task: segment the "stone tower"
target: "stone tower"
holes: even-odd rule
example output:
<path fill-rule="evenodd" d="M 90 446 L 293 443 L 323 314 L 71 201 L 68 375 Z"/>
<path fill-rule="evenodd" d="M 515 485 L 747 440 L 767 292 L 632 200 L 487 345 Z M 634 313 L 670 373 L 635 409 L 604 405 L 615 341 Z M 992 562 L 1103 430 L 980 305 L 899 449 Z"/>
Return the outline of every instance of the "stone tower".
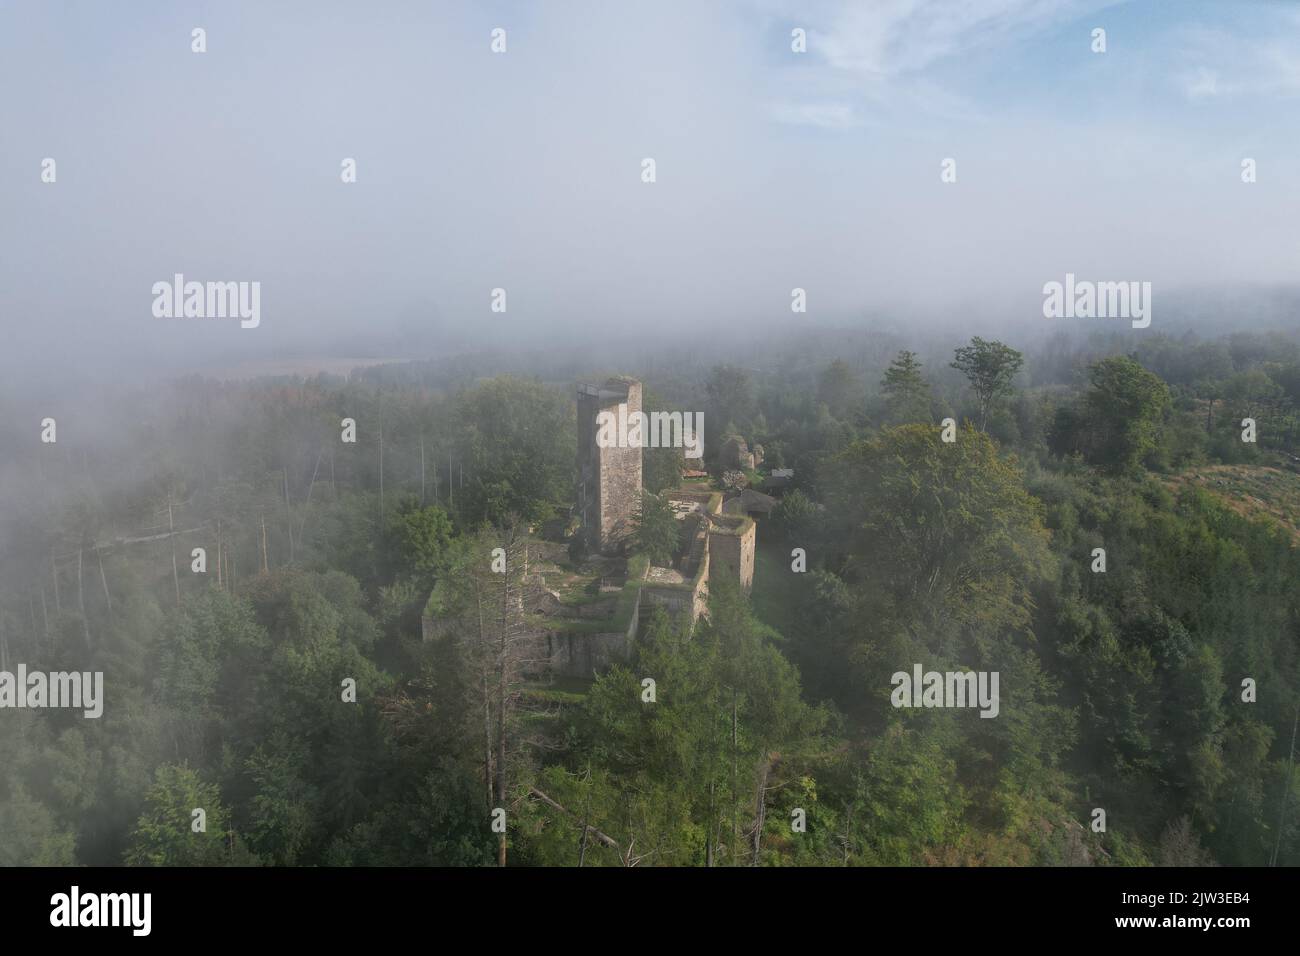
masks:
<path fill-rule="evenodd" d="M 640 382 L 630 378 L 610 378 L 603 386 L 579 385 L 577 392 L 578 444 L 577 451 L 578 477 L 577 502 L 588 547 L 601 552 L 613 552 L 632 531 L 634 517 L 639 510 L 642 487 L 642 452 L 640 447 L 600 447 L 597 441 L 600 412 L 606 412 L 627 422 L 629 416 L 642 410 L 642 387 Z M 625 434 L 620 427 L 620 438 Z"/>

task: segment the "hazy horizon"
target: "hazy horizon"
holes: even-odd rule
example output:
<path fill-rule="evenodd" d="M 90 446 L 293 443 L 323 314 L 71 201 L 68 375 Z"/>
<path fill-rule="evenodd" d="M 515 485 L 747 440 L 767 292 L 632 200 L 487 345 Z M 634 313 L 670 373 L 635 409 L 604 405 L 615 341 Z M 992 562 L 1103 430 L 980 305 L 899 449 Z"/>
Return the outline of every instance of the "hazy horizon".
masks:
<path fill-rule="evenodd" d="M 0 12 L 0 77 L 7 92 L 0 131 L 0 303 L 6 334 L 0 369 L 11 382 L 54 383 L 106 369 L 147 378 L 309 357 L 432 358 L 496 343 L 581 343 L 695 334 L 724 341 L 737 330 L 988 323 L 1034 329 L 1042 319 L 1042 285 L 1072 272 L 1086 279 L 1153 282 L 1156 333 L 1201 291 L 1295 285 L 1296 133 L 1268 119 L 1300 93 L 1300 12 L 1280 4 L 1166 4 L 1013 0 L 980 6 L 948 1 L 798 4 L 765 0 L 719 8 L 669 2 L 648 13 L 589 3 L 534 7 L 499 4 L 392 5 L 387 16 L 349 5 L 6 5 Z M 157 319 L 150 287 L 179 273 L 191 280 L 261 282 L 261 325 L 247 330 L 231 319 Z M 807 290 L 808 313 L 791 314 L 791 289 Z M 489 311 L 492 289 L 507 289 L 508 312 Z M 191 53 L 192 28 L 206 29 L 207 52 Z M 1242 183 L 1242 158 L 1257 161 L 1258 182 Z M 957 182 L 940 182 L 940 163 L 956 159 Z M 1106 53 L 1091 52 L 1093 28 L 1107 30 Z M 641 182 L 642 158 L 656 159 L 656 182 Z M 792 52 L 792 29 L 807 31 L 807 53 Z M 343 159 L 356 159 L 357 182 L 341 182 Z M 506 53 L 489 49 L 496 28 L 506 29 Z M 56 160 L 56 182 L 42 182 L 43 159 Z"/>

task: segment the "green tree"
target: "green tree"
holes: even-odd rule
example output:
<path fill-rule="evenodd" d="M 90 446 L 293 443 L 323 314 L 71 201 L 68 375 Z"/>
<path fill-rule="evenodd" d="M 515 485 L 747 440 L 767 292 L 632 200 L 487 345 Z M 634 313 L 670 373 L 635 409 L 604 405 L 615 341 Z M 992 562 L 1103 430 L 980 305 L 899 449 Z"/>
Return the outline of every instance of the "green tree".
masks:
<path fill-rule="evenodd" d="M 788 491 L 772 511 L 771 521 L 775 528 L 787 542 L 797 544 L 801 542 L 806 547 L 818 523 L 819 511 L 818 506 L 799 489 L 795 488 Z"/>
<path fill-rule="evenodd" d="M 184 766 L 162 765 L 155 772 L 155 782 L 146 796 L 146 807 L 136 823 L 125 858 L 127 866 L 202 866 L 247 865 L 255 861 L 241 849 L 230 827 L 229 815 L 222 803 L 217 787 L 203 782 L 196 771 Z M 194 812 L 199 808 L 206 814 L 205 830 L 194 833 Z"/>
<path fill-rule="evenodd" d="M 713 422 L 727 423 L 728 430 L 737 426 L 747 431 L 756 409 L 751 379 L 747 371 L 735 366 L 722 364 L 714 367 L 705 383 L 705 389 Z M 725 437 L 726 431 L 718 433 L 720 437 Z"/>
<path fill-rule="evenodd" d="M 1170 403 L 1169 390 L 1162 380 L 1129 357 L 1111 357 L 1093 365 L 1090 370 L 1091 389 L 1086 397 L 1087 424 L 1090 434 L 1089 457 L 1093 462 L 1117 473 L 1130 472 L 1138 468 L 1141 460 L 1157 446 L 1164 417 Z"/>
<path fill-rule="evenodd" d="M 571 497 L 576 446 L 576 427 L 572 404 L 563 393 L 535 382 L 504 376 L 488 380 L 460 394 L 455 405 L 462 435 L 459 439 L 465 484 L 462 490 L 458 471 L 453 492 L 459 515 L 473 523 L 483 520 L 502 524 L 514 513 L 531 522 L 548 519 Z"/>
<path fill-rule="evenodd" d="M 170 735 L 180 755 L 202 764 L 213 757 L 213 738 L 222 736 L 222 731 L 235 727 L 241 719 L 239 704 L 251 703 L 257 698 L 257 676 L 269 652 L 268 634 L 259 624 L 249 601 L 211 587 L 169 614 L 157 652 L 154 687 L 156 699 L 167 717 Z"/>
<path fill-rule="evenodd" d="M 934 863 L 936 855 L 956 843 L 963 829 L 961 816 L 969 801 L 959 781 L 955 761 L 944 750 L 937 735 L 906 730 L 901 724 L 892 724 L 876 742 L 867 761 L 864 781 L 865 805 L 858 821 L 859 843 L 867 847 L 874 862 L 894 866 Z"/>
<path fill-rule="evenodd" d="M 597 677 L 575 723 L 567 769 L 549 771 L 539 784 L 567 813 L 547 804 L 536 807 L 550 831 L 537 843 L 547 862 L 574 864 L 580 849 L 578 823 L 585 818 L 616 845 L 588 845 L 585 865 L 614 865 L 632 856 L 646 865 L 748 865 L 763 854 L 761 821 L 768 816 L 788 775 L 800 781 L 803 763 L 818 751 L 826 715 L 802 702 L 797 673 L 773 645 L 774 635 L 754 618 L 738 585 L 720 577 L 710 594 L 710 623 L 699 625 L 694 635 L 660 609 L 653 610 L 628 666 L 616 665 Z M 642 675 L 652 677 L 657 687 L 654 705 L 644 703 Z"/>
<path fill-rule="evenodd" d="M 1237 373 L 1230 377 L 1224 384 L 1225 397 L 1232 405 L 1237 419 L 1244 417 L 1258 417 L 1261 412 L 1273 407 L 1284 394 L 1283 389 L 1261 369 L 1253 369 Z"/>
<path fill-rule="evenodd" d="M 1047 533 L 1043 527 L 1041 506 L 1026 490 L 1017 463 L 1000 456 L 991 438 L 967 425 L 954 443 L 943 443 L 937 429 L 926 425 L 907 425 L 884 430 L 876 439 L 855 443 L 838 458 L 832 505 L 848 527 L 851 577 L 868 585 L 908 618 L 928 622 L 919 630 L 937 640 L 941 624 L 962 626 L 992 633 L 1028 628 L 1032 603 L 1030 583 L 1046 574 Z"/>
<path fill-rule="evenodd" d="M 913 351 L 901 350 L 886 370 L 881 383 L 881 390 L 885 397 L 888 420 L 895 424 L 929 420 L 930 389 L 921 374 L 922 366 Z"/>
<path fill-rule="evenodd" d="M 444 510 L 437 506 L 420 507 L 417 499 L 409 496 L 400 503 L 390 522 L 390 531 L 394 544 L 404 568 L 422 575 L 429 575 L 439 568 L 453 533 L 451 520 Z"/>
<path fill-rule="evenodd" d="M 11 784 L 8 797 L 0 802 L 0 833 L 4 833 L 4 839 L 0 841 L 0 866 L 8 867 L 29 866 L 71 866 L 76 864 L 76 838 L 74 833 L 58 826 L 52 813 L 43 805 L 28 795 L 24 788 L 16 780 Z"/>
<path fill-rule="evenodd" d="M 257 789 L 253 798 L 249 838 L 255 850 L 278 865 L 295 865 L 308 845 L 313 831 L 321 817 L 318 790 L 306 780 L 310 764 L 310 750 L 302 740 L 294 740 L 279 731 L 267 743 L 257 747 L 247 762 L 247 771 Z"/>
<path fill-rule="evenodd" d="M 955 359 L 950 365 L 967 376 L 979 404 L 981 431 L 985 428 L 989 412 L 997 400 L 1012 393 L 1014 379 L 1024 363 L 1021 353 L 998 341 L 987 341 L 977 336 L 972 338 L 970 345 L 955 349 Z"/>
<path fill-rule="evenodd" d="M 634 519 L 633 537 L 636 547 L 646 553 L 654 564 L 669 567 L 678 549 L 681 524 L 677 519 L 668 498 L 643 491 L 640 509 Z"/>
<path fill-rule="evenodd" d="M 847 414 L 858 402 L 860 385 L 856 374 L 846 362 L 839 358 L 830 363 L 820 376 L 818 386 L 818 401 L 825 403 L 836 418 L 844 418 Z"/>

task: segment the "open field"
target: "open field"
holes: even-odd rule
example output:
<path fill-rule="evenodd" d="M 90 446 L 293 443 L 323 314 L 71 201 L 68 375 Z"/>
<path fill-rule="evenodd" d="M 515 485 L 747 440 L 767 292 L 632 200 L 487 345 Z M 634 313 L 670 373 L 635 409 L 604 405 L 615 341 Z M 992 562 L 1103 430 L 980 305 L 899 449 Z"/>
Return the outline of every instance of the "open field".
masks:
<path fill-rule="evenodd" d="M 1177 489 L 1191 484 L 1216 495 L 1237 513 L 1249 518 L 1265 517 L 1283 526 L 1300 542 L 1300 474 L 1284 468 L 1252 465 L 1210 465 L 1190 469 L 1168 481 Z"/>

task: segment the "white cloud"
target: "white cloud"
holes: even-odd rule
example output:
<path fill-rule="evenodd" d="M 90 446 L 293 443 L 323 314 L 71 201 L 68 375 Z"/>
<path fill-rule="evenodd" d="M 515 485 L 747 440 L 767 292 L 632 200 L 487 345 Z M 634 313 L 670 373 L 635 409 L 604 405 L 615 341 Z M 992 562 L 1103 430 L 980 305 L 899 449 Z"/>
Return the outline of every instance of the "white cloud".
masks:
<path fill-rule="evenodd" d="M 817 107 L 828 91 L 841 100 L 852 95 L 877 110 L 897 109 L 952 118 L 972 118 L 974 111 L 961 93 L 933 81 L 927 74 L 931 69 L 973 53 L 1022 40 L 1072 19 L 1125 0 L 876 0 L 870 3 L 847 1 L 809 13 L 806 8 L 792 8 L 785 12 L 795 20 L 809 21 L 809 54 L 827 68 L 818 77 L 796 74 L 786 77 L 791 84 L 816 84 L 816 90 L 801 91 L 809 106 L 789 105 L 775 113 L 779 121 L 827 125 L 827 114 Z"/>
<path fill-rule="evenodd" d="M 1197 27 L 1183 31 L 1177 36 L 1173 57 L 1182 67 L 1174 70 L 1174 81 L 1186 97 L 1193 100 L 1245 97 L 1290 98 L 1300 96 L 1300 14 L 1288 13 L 1258 23 L 1256 32 L 1249 34 Z"/>
<path fill-rule="evenodd" d="M 1218 74 L 1214 71 L 1201 67 L 1191 73 L 1185 81 L 1185 91 L 1189 98 L 1196 99 L 1218 96 Z"/>
<path fill-rule="evenodd" d="M 1104 0 L 1089 3 L 1084 0 L 888 0 L 871 4 L 846 3 L 828 30 L 815 36 L 817 46 L 832 67 L 869 76 L 906 74 L 923 70 L 941 60 L 1043 29 L 1092 9 L 1108 5 Z"/>

